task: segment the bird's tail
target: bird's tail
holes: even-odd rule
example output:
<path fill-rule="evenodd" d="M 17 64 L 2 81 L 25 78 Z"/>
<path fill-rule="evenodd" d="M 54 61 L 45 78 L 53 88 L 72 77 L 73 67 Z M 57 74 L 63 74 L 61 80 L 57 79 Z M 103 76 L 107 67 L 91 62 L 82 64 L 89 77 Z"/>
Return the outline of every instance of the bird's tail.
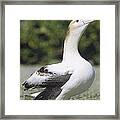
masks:
<path fill-rule="evenodd" d="M 48 87 L 47 88 L 34 98 L 34 100 L 51 100 L 56 99 L 59 94 L 61 93 L 62 89 L 59 87 L 52 88 Z"/>

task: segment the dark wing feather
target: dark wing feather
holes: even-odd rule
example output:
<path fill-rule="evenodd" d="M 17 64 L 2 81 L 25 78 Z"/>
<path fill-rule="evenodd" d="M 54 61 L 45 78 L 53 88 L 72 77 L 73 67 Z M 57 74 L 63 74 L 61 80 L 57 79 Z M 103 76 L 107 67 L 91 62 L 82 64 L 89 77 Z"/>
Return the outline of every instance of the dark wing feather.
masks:
<path fill-rule="evenodd" d="M 56 98 L 61 92 L 62 91 L 60 87 L 56 87 L 52 88 L 51 87 L 47 87 L 46 89 L 37 96 L 36 96 L 34 100 L 50 100 L 51 98 L 51 100 Z"/>
<path fill-rule="evenodd" d="M 42 92 L 37 96 L 36 96 L 34 100 L 42 100 L 55 99 L 61 92 L 62 91 L 61 88 L 69 79 L 71 75 L 72 74 L 66 74 L 68 75 L 63 75 L 52 78 L 48 80 L 45 81 L 47 82 L 44 82 L 40 85 L 46 87 L 43 92 Z"/>
<path fill-rule="evenodd" d="M 29 84 L 26 80 L 23 84 L 25 87 L 26 88 L 28 89 L 32 87 L 33 88 L 38 88 L 40 87 L 45 88 L 36 98 L 35 96 L 35 100 L 42 100 L 55 99 L 61 92 L 62 91 L 61 88 L 69 79 L 71 75 L 71 74 L 66 73 L 65 75 L 61 75 L 53 72 L 49 70 L 47 66 L 44 66 L 42 67 L 36 71 L 36 74 L 42 76 L 50 76 L 45 80 L 44 81 L 44 82 L 36 84 Z"/>

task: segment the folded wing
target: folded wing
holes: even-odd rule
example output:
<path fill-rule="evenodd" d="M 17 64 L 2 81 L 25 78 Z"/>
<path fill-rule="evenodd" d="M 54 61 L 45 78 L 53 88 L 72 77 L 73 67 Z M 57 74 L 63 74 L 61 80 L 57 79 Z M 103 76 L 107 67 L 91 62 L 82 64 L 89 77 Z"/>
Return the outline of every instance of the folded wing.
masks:
<path fill-rule="evenodd" d="M 32 88 L 30 87 L 35 88 L 41 88 L 39 87 L 46 88 L 34 99 L 37 100 L 42 100 L 55 99 L 61 92 L 62 91 L 61 88 L 69 79 L 72 74 L 73 73 L 71 73 L 68 71 L 64 72 L 64 75 L 62 72 L 62 74 L 57 71 L 56 73 L 54 69 L 54 71 L 50 71 L 52 70 L 48 68 L 50 67 L 44 66 L 42 67 L 33 73 L 22 85 L 27 89 Z"/>

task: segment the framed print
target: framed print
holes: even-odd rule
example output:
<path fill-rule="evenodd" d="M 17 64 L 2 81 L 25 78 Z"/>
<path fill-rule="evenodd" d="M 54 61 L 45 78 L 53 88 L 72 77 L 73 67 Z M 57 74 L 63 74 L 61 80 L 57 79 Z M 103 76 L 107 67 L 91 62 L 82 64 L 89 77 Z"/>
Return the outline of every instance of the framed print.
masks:
<path fill-rule="evenodd" d="M 118 58 L 119 40 L 119 1 L 52 1 L 13 1 L 11 2 L 2 2 L 1 23 L 1 48 L 2 54 L 1 60 L 2 64 L 1 69 L 1 118 L 16 119 L 56 119 L 60 118 L 75 119 L 95 119 L 99 118 L 104 119 L 114 118 L 119 119 L 119 90 L 118 92 L 119 84 Z"/>

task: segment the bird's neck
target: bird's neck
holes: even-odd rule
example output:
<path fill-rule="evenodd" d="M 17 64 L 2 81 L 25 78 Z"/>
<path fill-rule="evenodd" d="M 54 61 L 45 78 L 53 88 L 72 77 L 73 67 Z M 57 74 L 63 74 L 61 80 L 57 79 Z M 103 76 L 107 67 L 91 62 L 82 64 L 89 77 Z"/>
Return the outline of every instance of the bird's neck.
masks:
<path fill-rule="evenodd" d="M 83 32 L 82 31 L 84 30 L 80 29 L 76 29 L 78 30 L 69 31 L 64 43 L 64 50 L 63 57 L 63 61 L 69 61 L 71 59 L 76 59 L 76 57 L 81 57 L 78 51 L 78 45 L 80 38 L 81 37 Z"/>

